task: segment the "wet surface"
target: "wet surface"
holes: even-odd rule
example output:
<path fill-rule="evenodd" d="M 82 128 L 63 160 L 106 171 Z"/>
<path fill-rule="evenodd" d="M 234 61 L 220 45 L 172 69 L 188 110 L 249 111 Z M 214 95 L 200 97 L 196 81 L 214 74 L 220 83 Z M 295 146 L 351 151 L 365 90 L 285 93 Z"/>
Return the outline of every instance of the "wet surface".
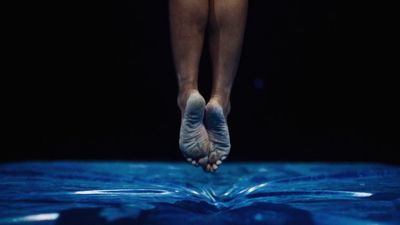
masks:
<path fill-rule="evenodd" d="M 216 174 L 207 174 L 200 169 L 184 163 L 98 162 L 31 162 L 31 163 L 0 164 L 0 224 L 162 224 L 276 224 L 324 224 L 328 225 L 349 224 L 400 224 L 400 167 L 379 164 L 267 163 L 225 163 Z"/>

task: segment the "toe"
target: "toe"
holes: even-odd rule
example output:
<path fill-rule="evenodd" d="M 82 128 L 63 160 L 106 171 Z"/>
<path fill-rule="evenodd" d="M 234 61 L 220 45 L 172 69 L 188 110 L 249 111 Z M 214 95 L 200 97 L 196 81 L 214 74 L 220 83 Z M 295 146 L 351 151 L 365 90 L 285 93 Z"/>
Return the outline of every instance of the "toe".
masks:
<path fill-rule="evenodd" d="M 210 153 L 209 156 L 209 160 L 211 163 L 215 163 L 218 159 L 218 155 L 216 151 L 214 151 Z"/>
<path fill-rule="evenodd" d="M 222 163 L 221 159 L 220 161 L 219 159 L 216 163 L 217 165 L 221 165 Z"/>
<path fill-rule="evenodd" d="M 202 158 L 201 157 L 198 161 L 198 164 L 204 167 L 207 165 L 208 161 L 208 157 L 207 156 Z"/>
<path fill-rule="evenodd" d="M 212 168 L 214 171 L 218 169 L 218 167 L 215 163 L 212 167 Z"/>
<path fill-rule="evenodd" d="M 206 170 L 209 172 L 211 172 L 211 167 L 212 169 L 211 164 L 207 164 Z"/>
<path fill-rule="evenodd" d="M 193 165 L 197 167 L 199 166 L 199 165 L 198 161 L 194 160 L 192 161 L 192 165 Z"/>

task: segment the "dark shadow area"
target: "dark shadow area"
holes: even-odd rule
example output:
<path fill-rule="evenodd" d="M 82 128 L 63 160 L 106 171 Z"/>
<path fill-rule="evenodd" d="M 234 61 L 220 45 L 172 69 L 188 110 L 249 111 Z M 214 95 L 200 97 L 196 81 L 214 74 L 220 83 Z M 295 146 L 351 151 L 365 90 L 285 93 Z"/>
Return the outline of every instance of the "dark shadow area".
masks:
<path fill-rule="evenodd" d="M 170 44 L 168 17 L 168 1 L 114 1 L 106 4 L 100 3 L 54 3 L 49 10 L 45 9 L 32 10 L 35 15 L 24 20 L 27 27 L 17 45 L 29 44 L 18 53 L 28 62 L 21 61 L 16 68 L 23 68 L 26 78 L 16 77 L 18 89 L 11 91 L 14 113 L 11 127 L 5 131 L 12 137 L 0 161 L 76 159 L 175 161 L 183 160 L 178 148 L 180 116 L 176 103 L 177 85 Z M 344 13 L 338 0 L 284 0 L 280 1 L 250 1 L 245 36 L 239 69 L 232 92 L 232 109 L 229 119 L 232 148 L 228 161 L 365 161 L 399 163 L 396 153 L 399 148 L 397 126 L 399 112 L 397 108 L 397 83 L 392 80 L 393 72 L 387 72 L 380 61 L 384 54 L 376 54 L 375 50 L 385 44 L 372 38 L 372 33 L 387 36 L 372 29 L 367 17 L 355 15 L 359 10 Z M 210 59 L 206 41 L 200 68 L 200 90 L 209 96 L 211 76 Z"/>
<path fill-rule="evenodd" d="M 307 211 L 295 208 L 282 204 L 262 203 L 258 203 L 232 210 L 226 209 L 219 209 L 205 202 L 180 201 L 173 204 L 165 203 L 157 203 L 153 209 L 141 211 L 136 218 L 123 218 L 112 221 L 108 221 L 101 217 L 101 208 L 86 209 L 88 208 L 66 210 L 61 212 L 55 225 L 69 225 L 73 224 L 78 225 L 82 224 L 113 225 L 130 225 L 134 224 L 147 225 L 182 224 L 202 225 L 211 223 L 217 225 L 221 224 L 240 225 L 258 224 L 279 225 L 296 225 L 294 224 L 310 225 L 314 224 L 311 216 Z"/>

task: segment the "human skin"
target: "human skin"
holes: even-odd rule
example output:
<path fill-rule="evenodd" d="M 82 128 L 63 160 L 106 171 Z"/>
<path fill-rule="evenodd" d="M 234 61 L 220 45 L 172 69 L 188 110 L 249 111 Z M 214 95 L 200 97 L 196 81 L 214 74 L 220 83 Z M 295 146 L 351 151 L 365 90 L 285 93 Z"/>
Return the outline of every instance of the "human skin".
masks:
<path fill-rule="evenodd" d="M 240 58 L 247 14 L 248 0 L 169 0 L 169 11 L 171 42 L 174 62 L 179 88 L 177 101 L 182 115 L 180 138 L 180 148 L 186 159 L 195 165 L 200 165 L 207 171 L 211 172 L 216 170 L 229 153 L 230 149 L 230 143 L 228 127 L 226 121 L 231 109 L 230 97 Z M 198 71 L 205 35 L 208 35 L 212 70 L 212 86 L 210 98 L 207 105 L 198 90 Z"/>

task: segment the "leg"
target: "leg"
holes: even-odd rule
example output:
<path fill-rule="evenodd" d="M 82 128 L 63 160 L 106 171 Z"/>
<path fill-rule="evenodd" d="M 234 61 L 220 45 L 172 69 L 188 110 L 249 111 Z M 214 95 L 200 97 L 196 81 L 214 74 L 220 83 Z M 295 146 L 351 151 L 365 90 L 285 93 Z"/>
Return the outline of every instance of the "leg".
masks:
<path fill-rule="evenodd" d="M 203 124 L 203 120 L 205 108 L 205 101 L 198 91 L 197 82 L 199 63 L 203 46 L 204 34 L 208 19 L 208 0 L 169 0 L 169 7 L 171 42 L 175 67 L 177 74 L 179 90 L 178 99 L 178 105 L 181 111 L 182 117 L 180 132 L 179 145 L 182 153 L 187 160 L 195 165 L 202 164 L 207 161 L 209 141 L 208 140 L 208 135 Z"/>
<path fill-rule="evenodd" d="M 209 24 L 210 30 L 209 34 L 210 40 L 210 48 L 213 70 L 213 84 L 211 98 L 206 107 L 206 124 L 211 144 L 209 159 L 209 164 L 206 169 L 212 171 L 217 169 L 222 160 L 226 158 L 230 150 L 230 143 L 228 127 L 226 121 L 227 116 L 230 111 L 230 95 L 239 62 L 246 21 L 248 0 L 210 0 Z"/>
<path fill-rule="evenodd" d="M 186 101 L 190 92 L 198 89 L 197 79 L 198 77 L 198 69 L 203 46 L 204 34 L 208 20 L 208 0 L 169 0 L 169 7 L 170 27 L 171 41 L 174 63 L 177 75 L 179 91 L 178 100 L 178 105 L 183 113 L 185 107 Z"/>
<path fill-rule="evenodd" d="M 211 0 L 210 5 L 209 22 L 210 30 L 209 34 L 210 40 L 210 50 L 213 68 L 213 76 L 212 99 L 220 103 L 224 110 L 225 115 L 229 115 L 230 107 L 229 98 L 239 62 L 247 14 L 247 0 Z"/>

